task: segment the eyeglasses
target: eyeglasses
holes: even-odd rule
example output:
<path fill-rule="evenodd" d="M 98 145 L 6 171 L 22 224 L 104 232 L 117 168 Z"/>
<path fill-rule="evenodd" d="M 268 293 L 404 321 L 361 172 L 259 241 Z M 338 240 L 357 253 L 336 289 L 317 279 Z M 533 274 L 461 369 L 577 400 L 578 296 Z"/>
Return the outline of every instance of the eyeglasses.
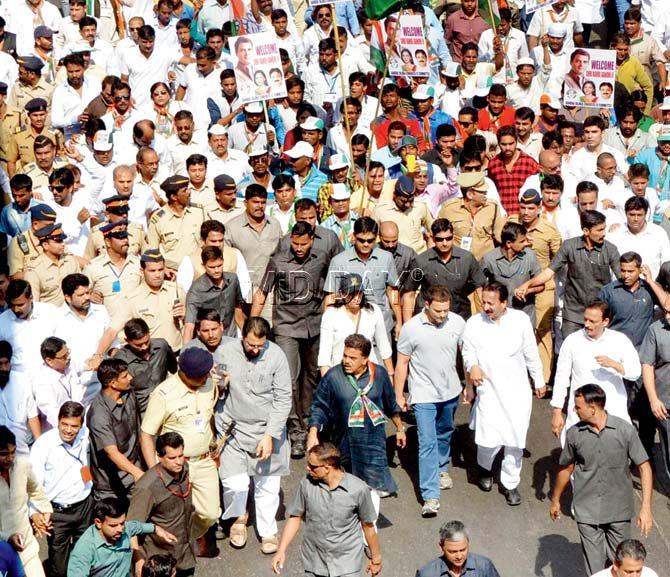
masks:
<path fill-rule="evenodd" d="M 70 350 L 66 351 L 64 355 L 60 354 L 55 355 L 54 359 L 61 360 L 67 360 L 70 356 Z"/>
<path fill-rule="evenodd" d="M 482 170 L 482 165 L 476 165 L 474 166 L 462 166 L 461 168 L 461 172 L 478 172 Z"/>
<path fill-rule="evenodd" d="M 163 96 L 164 95 L 168 95 L 169 93 L 167 91 L 163 90 L 162 91 L 158 91 L 154 92 L 153 97 L 154 95 L 154 97 L 159 95 Z"/>
<path fill-rule="evenodd" d="M 134 32 L 135 32 L 139 31 L 141 27 L 129 27 L 129 31 Z"/>
<path fill-rule="evenodd" d="M 130 96 L 118 95 L 120 96 L 115 96 L 114 99 L 115 102 L 126 101 L 130 100 Z"/>
<path fill-rule="evenodd" d="M 60 192 L 64 191 L 67 187 L 63 185 L 51 185 L 51 187 L 50 187 L 52 191 Z"/>
<path fill-rule="evenodd" d="M 355 237 L 355 240 L 360 243 L 363 244 L 373 244 L 377 241 L 376 240 L 375 238 L 367 238 L 367 239 L 359 237 Z"/>
<path fill-rule="evenodd" d="M 261 155 L 255 156 L 249 158 L 249 162 L 252 164 L 258 163 L 266 160 L 265 155 L 265 154 Z"/>
<path fill-rule="evenodd" d="M 438 236 L 433 237 L 435 242 L 448 242 L 453 241 L 454 236 L 453 235 L 449 236 L 437 237 Z"/>
<path fill-rule="evenodd" d="M 474 122 L 460 121 L 459 120 L 459 124 L 463 127 L 466 128 L 474 124 Z"/>
<path fill-rule="evenodd" d="M 312 471 L 325 466 L 327 465 L 319 464 L 313 464 L 308 461 L 307 463 L 307 467 Z"/>

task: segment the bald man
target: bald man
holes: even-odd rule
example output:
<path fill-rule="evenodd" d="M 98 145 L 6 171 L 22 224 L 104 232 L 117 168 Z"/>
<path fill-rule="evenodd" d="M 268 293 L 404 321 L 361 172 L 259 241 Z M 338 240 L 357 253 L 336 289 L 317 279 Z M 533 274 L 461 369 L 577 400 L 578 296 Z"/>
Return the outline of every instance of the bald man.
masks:
<path fill-rule="evenodd" d="M 411 248 L 398 242 L 399 230 L 397 224 L 391 221 L 385 221 L 380 224 L 379 241 L 379 247 L 384 250 L 390 252 L 393 256 L 400 281 L 399 286 L 403 311 L 412 309 L 414 300 L 414 292 L 409 290 L 408 284 L 408 280 L 415 267 L 416 252 Z M 403 303 L 411 301 L 411 306 L 406 309 Z M 405 323 L 412 315 L 407 318 L 402 317 Z"/>
<path fill-rule="evenodd" d="M 566 170 L 563 164 L 561 156 L 555 152 L 550 150 L 543 150 L 539 155 L 538 160 L 541 169 L 540 173 L 531 176 L 527 178 L 520 190 L 520 198 L 526 190 L 533 189 L 540 191 L 540 184 L 544 176 L 551 174 L 561 176 L 564 182 L 563 190 L 565 202 L 573 200 L 576 196 L 576 190 L 577 182 L 573 176 Z"/>

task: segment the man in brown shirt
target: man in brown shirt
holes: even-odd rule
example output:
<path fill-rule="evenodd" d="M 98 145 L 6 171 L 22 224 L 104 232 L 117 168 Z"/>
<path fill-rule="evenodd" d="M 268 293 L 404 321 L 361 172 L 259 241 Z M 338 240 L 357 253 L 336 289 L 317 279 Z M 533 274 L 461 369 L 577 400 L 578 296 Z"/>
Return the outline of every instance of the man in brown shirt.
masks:
<path fill-rule="evenodd" d="M 478 11 L 478 4 L 477 0 L 462 0 L 461 5 L 461 9 L 456 11 L 447 18 L 445 29 L 445 38 L 447 45 L 451 48 L 451 52 L 453 60 L 460 63 L 461 59 L 461 49 L 464 44 L 470 42 L 478 43 L 480 37 L 483 31 L 490 27 L 481 16 Z"/>
<path fill-rule="evenodd" d="M 140 550 L 142 559 L 147 559 L 153 555 L 169 553 L 176 559 L 177 576 L 184 577 L 194 574 L 196 561 L 192 532 L 194 508 L 192 502 L 190 477 L 184 454 L 184 439 L 178 432 L 166 432 L 156 438 L 156 450 L 159 462 L 146 472 L 136 484 L 132 494 L 127 519 L 158 524 L 176 537 L 176 544 L 167 546 L 153 534 L 145 535 Z"/>

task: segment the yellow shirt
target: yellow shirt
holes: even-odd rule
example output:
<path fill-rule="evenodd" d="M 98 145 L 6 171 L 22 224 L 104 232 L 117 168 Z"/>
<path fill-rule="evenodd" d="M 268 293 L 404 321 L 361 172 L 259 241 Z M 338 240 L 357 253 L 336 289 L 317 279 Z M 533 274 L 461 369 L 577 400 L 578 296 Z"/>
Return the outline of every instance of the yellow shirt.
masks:
<path fill-rule="evenodd" d="M 83 272 L 91 281 L 90 291 L 96 291 L 102 294 L 104 300 L 103 303 L 112 319 L 123 310 L 122 303 L 123 299 L 131 294 L 142 282 L 143 276 L 141 272 L 139 258 L 132 255 L 128 256 L 121 270 L 116 270 L 106 250 L 92 260 L 85 268 Z"/>

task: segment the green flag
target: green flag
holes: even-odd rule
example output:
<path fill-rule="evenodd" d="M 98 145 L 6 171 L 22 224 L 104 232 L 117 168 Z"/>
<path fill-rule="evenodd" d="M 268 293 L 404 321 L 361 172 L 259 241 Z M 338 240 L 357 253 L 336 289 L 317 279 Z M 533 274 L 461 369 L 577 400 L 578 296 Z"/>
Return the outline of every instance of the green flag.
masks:
<path fill-rule="evenodd" d="M 395 12 L 399 11 L 405 5 L 405 0 L 365 0 L 365 11 L 368 17 L 373 20 L 380 20 Z"/>
<path fill-rule="evenodd" d="M 496 30 L 500 22 L 499 7 L 497 0 L 478 0 L 478 8 L 481 16 L 490 27 Z M 491 21 L 491 12 L 493 15 L 493 21 Z"/>

